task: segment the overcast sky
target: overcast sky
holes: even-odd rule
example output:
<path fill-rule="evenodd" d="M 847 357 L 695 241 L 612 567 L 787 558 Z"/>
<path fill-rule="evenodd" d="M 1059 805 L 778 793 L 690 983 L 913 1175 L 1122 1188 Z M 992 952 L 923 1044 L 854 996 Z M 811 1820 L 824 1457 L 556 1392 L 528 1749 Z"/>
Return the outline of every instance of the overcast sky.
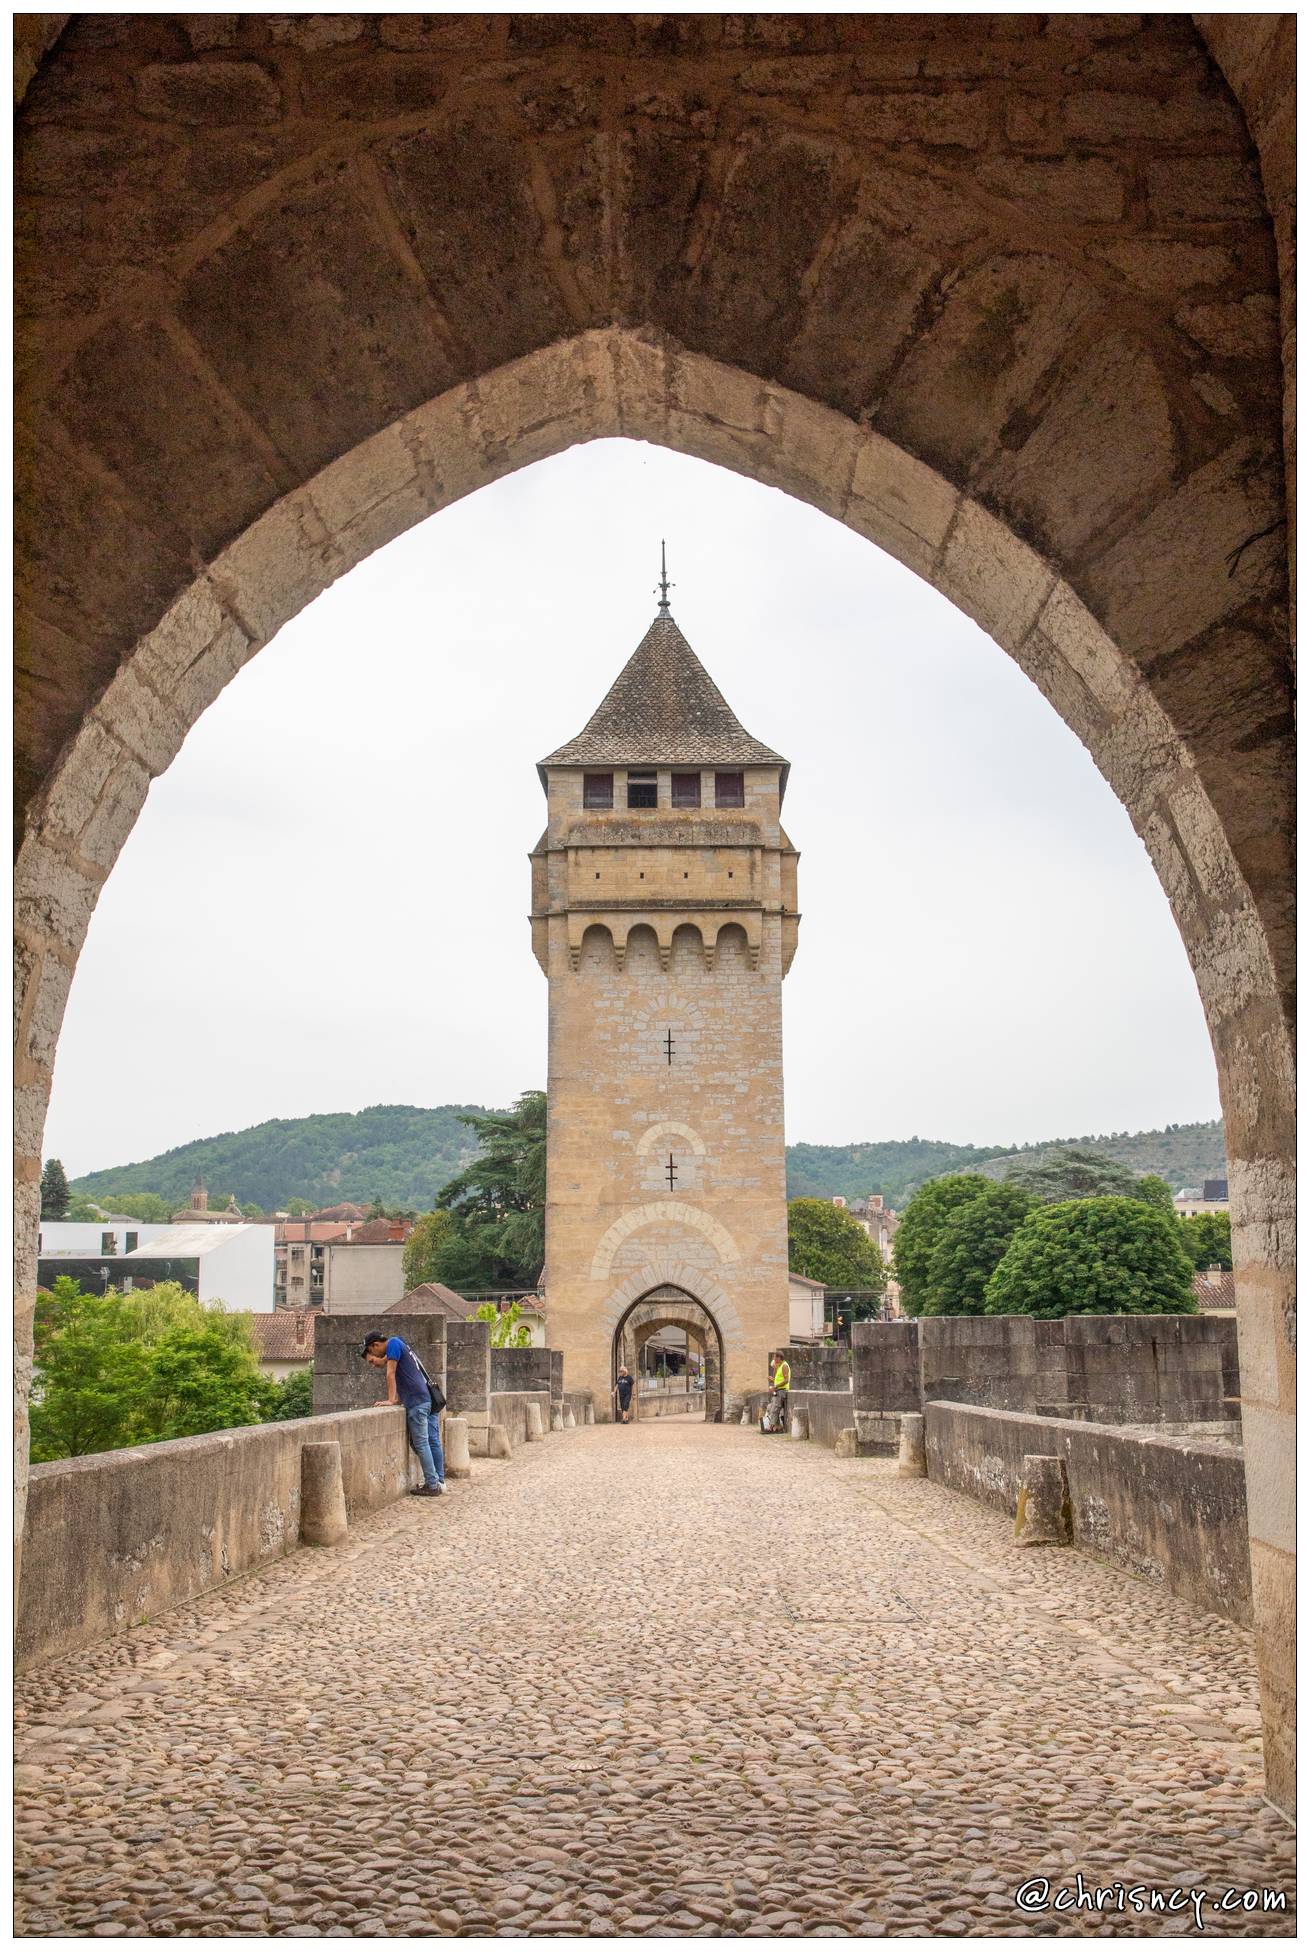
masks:
<path fill-rule="evenodd" d="M 744 725 L 793 761 L 783 817 L 800 854 L 801 946 L 784 990 L 788 1139 L 824 1142 L 931 1136 L 993 1144 L 1218 1116 L 1217 1082 L 1198 997 L 1171 915 L 1139 839 L 1082 747 L 1016 666 L 942 597 L 838 523 L 771 490 L 682 455 L 609 440 L 542 462 L 473 495 L 374 555 L 285 628 L 211 707 L 152 794 L 95 913 L 66 1014 L 45 1149 L 75 1174 L 267 1119 L 387 1103 L 502 1102 L 545 1080 L 546 984 L 530 952 L 528 854 L 545 821 L 535 761 L 580 729 L 650 623 L 661 535 L 668 538 L 674 616 Z"/>

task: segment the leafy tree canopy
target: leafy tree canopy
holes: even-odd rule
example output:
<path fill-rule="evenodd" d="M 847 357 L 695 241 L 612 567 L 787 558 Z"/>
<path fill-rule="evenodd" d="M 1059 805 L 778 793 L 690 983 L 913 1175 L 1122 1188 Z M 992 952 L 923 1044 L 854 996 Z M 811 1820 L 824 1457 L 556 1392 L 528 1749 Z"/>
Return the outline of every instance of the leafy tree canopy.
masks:
<path fill-rule="evenodd" d="M 518 1301 L 512 1301 L 508 1307 L 500 1311 L 494 1303 L 485 1303 L 476 1309 L 475 1318 L 490 1324 L 491 1329 L 490 1342 L 493 1347 L 523 1348 L 531 1344 L 531 1331 L 529 1325 L 521 1319 L 522 1311 Z"/>
<path fill-rule="evenodd" d="M 1178 1222 L 1183 1248 L 1194 1268 L 1199 1270 L 1215 1267 L 1232 1271 L 1231 1220 L 1227 1213 L 1180 1218 Z"/>
<path fill-rule="evenodd" d="M 441 1209 L 423 1215 L 416 1223 L 405 1244 L 402 1264 L 405 1290 L 430 1282 L 443 1282 L 447 1285 L 454 1285 L 442 1272 L 441 1251 L 450 1244 L 458 1234 L 458 1225 L 452 1214 Z"/>
<path fill-rule="evenodd" d="M 168 1202 L 155 1193 L 143 1192 L 134 1194 L 129 1193 L 116 1198 L 113 1203 L 113 1210 L 143 1223 L 166 1224 L 171 1220 L 172 1212 Z"/>
<path fill-rule="evenodd" d="M 882 1290 L 887 1277 L 881 1253 L 854 1218 L 843 1209 L 821 1199 L 803 1198 L 788 1202 L 788 1250 L 790 1270 L 833 1287 Z"/>
<path fill-rule="evenodd" d="M 275 1385 L 278 1396 L 267 1421 L 290 1420 L 309 1417 L 313 1412 L 313 1374 L 311 1366 L 295 1370 Z"/>
<path fill-rule="evenodd" d="M 436 1260 L 438 1267 L 450 1269 L 435 1276 L 450 1285 L 535 1287 L 544 1258 L 547 1105 L 544 1091 L 534 1090 L 523 1093 L 509 1112 L 467 1115 L 462 1119 L 478 1140 L 479 1150 L 467 1166 L 440 1189 L 435 1205 L 455 1218 L 456 1231 Z"/>
<path fill-rule="evenodd" d="M 1022 1188 L 1044 1204 L 1091 1197 L 1123 1197 L 1141 1200 L 1173 1215 L 1172 1193 L 1166 1182 L 1156 1174 L 1140 1176 L 1125 1164 L 1101 1154 L 1070 1148 L 1051 1152 L 1032 1163 L 1020 1163 L 1009 1168 L 1004 1183 Z"/>
<path fill-rule="evenodd" d="M 64 1219 L 68 1211 L 70 1200 L 69 1184 L 61 1161 L 52 1157 L 45 1163 L 40 1182 L 40 1216 L 42 1221 L 56 1222 Z"/>
<path fill-rule="evenodd" d="M 983 1315 L 987 1283 L 1004 1256 L 1017 1229 L 1036 1204 L 1032 1194 L 1015 1184 L 990 1184 L 975 1197 L 953 1206 L 946 1214 L 931 1252 L 927 1289 L 920 1312 L 925 1315 Z"/>
<path fill-rule="evenodd" d="M 1048 1319 L 1074 1314 L 1155 1313 L 1195 1313 L 1191 1265 L 1183 1251 L 1176 1221 L 1136 1198 L 1094 1197 L 1035 1207 L 1019 1228 L 985 1290 L 988 1314 L 1025 1314 Z"/>
<path fill-rule="evenodd" d="M 932 1293 L 932 1258 L 940 1233 L 952 1211 L 984 1193 L 991 1182 L 977 1172 L 932 1179 L 918 1190 L 907 1205 L 894 1241 L 894 1274 L 901 1287 L 902 1304 L 906 1312 L 916 1316 L 925 1310 Z"/>
<path fill-rule="evenodd" d="M 101 1295 L 83 1294 L 73 1279 L 63 1275 L 51 1291 L 38 1297 L 36 1347 L 38 1389 L 32 1412 L 32 1460 L 45 1461 L 256 1423 L 271 1412 L 278 1390 L 259 1371 L 247 1317 L 204 1307 L 174 1282 L 124 1294 L 112 1289 Z"/>

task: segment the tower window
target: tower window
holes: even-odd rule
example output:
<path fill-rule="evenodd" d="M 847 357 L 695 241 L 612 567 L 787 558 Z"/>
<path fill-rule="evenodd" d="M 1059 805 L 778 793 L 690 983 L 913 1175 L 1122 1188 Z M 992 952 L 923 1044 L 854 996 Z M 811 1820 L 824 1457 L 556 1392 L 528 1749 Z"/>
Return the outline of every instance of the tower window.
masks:
<path fill-rule="evenodd" d="M 701 804 L 701 780 L 699 772 L 673 772 L 671 783 L 671 799 L 673 808 L 699 808 Z"/>
<path fill-rule="evenodd" d="M 744 775 L 742 771 L 715 772 L 715 803 L 717 808 L 737 808 L 744 807 Z"/>
<path fill-rule="evenodd" d="M 613 806 L 613 772 L 584 773 L 583 784 L 583 808 L 601 810 L 610 810 Z"/>
<path fill-rule="evenodd" d="M 627 775 L 627 804 L 630 809 L 648 809 L 657 807 L 657 776 L 655 771 L 630 771 Z"/>

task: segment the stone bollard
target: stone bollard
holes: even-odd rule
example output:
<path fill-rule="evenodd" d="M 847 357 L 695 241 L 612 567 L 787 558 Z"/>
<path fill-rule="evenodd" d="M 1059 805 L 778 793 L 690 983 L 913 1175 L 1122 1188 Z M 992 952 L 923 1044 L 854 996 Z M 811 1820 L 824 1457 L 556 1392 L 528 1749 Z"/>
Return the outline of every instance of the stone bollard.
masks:
<path fill-rule="evenodd" d="M 571 1405 L 566 1405 L 564 1411 L 563 1426 L 566 1431 L 577 1429 L 576 1415 Z"/>
<path fill-rule="evenodd" d="M 300 1534 L 302 1543 L 321 1546 L 334 1546 L 346 1540 L 348 1527 L 343 1482 L 340 1443 L 336 1441 L 303 1443 L 301 1450 Z"/>
<path fill-rule="evenodd" d="M 905 1413 L 899 1417 L 899 1445 L 897 1475 L 904 1477 L 919 1477 L 926 1475 L 925 1418 L 922 1413 Z"/>
<path fill-rule="evenodd" d="M 790 1438 L 793 1442 L 810 1440 L 810 1424 L 808 1408 L 794 1406 L 791 1413 L 790 1424 Z"/>
<path fill-rule="evenodd" d="M 748 1405 L 742 1409 L 740 1420 L 740 1426 L 744 1428 L 748 1428 L 752 1426 L 754 1420 Z"/>
<path fill-rule="evenodd" d="M 550 1432 L 555 1433 L 561 1433 L 565 1427 L 562 1405 L 557 1402 L 552 1402 L 550 1413 Z"/>
<path fill-rule="evenodd" d="M 859 1454 L 859 1439 L 855 1427 L 841 1429 L 838 1434 L 835 1446 L 835 1456 L 839 1458 L 856 1458 Z"/>
<path fill-rule="evenodd" d="M 1015 1523 L 1014 1543 L 1021 1546 L 1049 1544 L 1066 1546 L 1072 1542 L 1072 1515 L 1066 1466 L 1063 1458 L 1047 1455 L 1025 1455 Z"/>
<path fill-rule="evenodd" d="M 487 1454 L 490 1459 L 501 1460 L 509 1460 L 512 1454 L 512 1446 L 508 1427 L 500 1424 L 490 1424 L 488 1431 Z"/>
<path fill-rule="evenodd" d="M 526 1441 L 531 1444 L 544 1440 L 545 1431 L 543 1425 L 540 1405 L 534 1401 L 525 1405 L 526 1427 Z"/>
<path fill-rule="evenodd" d="M 463 1416 L 447 1414 L 444 1420 L 443 1445 L 447 1477 L 455 1479 L 467 1478 L 472 1475 L 470 1453 L 469 1424 Z"/>
<path fill-rule="evenodd" d="M 593 1401 L 589 1397 L 584 1406 L 584 1426 L 595 1426 L 595 1414 Z"/>

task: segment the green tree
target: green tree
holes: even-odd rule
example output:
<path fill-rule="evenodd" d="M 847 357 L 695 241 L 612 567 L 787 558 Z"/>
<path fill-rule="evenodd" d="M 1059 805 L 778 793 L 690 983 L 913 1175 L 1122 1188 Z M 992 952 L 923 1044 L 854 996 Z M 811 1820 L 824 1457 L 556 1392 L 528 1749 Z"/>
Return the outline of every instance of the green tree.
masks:
<path fill-rule="evenodd" d="M 65 1305 L 59 1324 L 46 1336 L 35 1380 L 31 1418 L 31 1457 L 36 1463 L 123 1447 L 141 1439 L 142 1407 L 149 1366 L 149 1351 L 137 1332 L 136 1316 L 125 1297 L 112 1290 L 99 1297 L 80 1293 Z"/>
<path fill-rule="evenodd" d="M 103 1225 L 105 1217 L 105 1209 L 79 1191 L 71 1190 L 68 1207 L 64 1216 L 69 1222 Z"/>
<path fill-rule="evenodd" d="M 438 1263 L 449 1270 L 437 1276 L 455 1286 L 457 1273 L 464 1286 L 502 1284 L 527 1288 L 535 1285 L 544 1259 L 547 1103 L 544 1091 L 523 1092 L 509 1112 L 465 1115 L 461 1120 L 477 1137 L 480 1149 L 474 1159 L 439 1191 L 435 1206 L 456 1216 L 459 1228 Z M 454 1254 L 457 1239 L 463 1252 Z"/>
<path fill-rule="evenodd" d="M 1216 1266 L 1231 1272 L 1232 1266 L 1231 1222 L 1227 1212 L 1179 1218 L 1178 1225 L 1183 1248 L 1194 1268 L 1199 1270 Z"/>
<path fill-rule="evenodd" d="M 139 1192 L 117 1196 L 110 1202 L 113 1210 L 143 1223 L 166 1224 L 171 1219 L 172 1210 L 163 1198 L 152 1192 Z"/>
<path fill-rule="evenodd" d="M 152 1440 L 165 1440 L 244 1426 L 267 1420 L 278 1397 L 277 1386 L 262 1374 L 247 1334 L 244 1343 L 208 1318 L 202 1326 L 174 1324 L 151 1345 L 142 1409 Z"/>
<path fill-rule="evenodd" d="M 1004 1183 L 1019 1186 L 1043 1203 L 1056 1203 L 1083 1198 L 1111 1196 L 1133 1198 L 1141 1196 L 1139 1190 L 1141 1182 L 1131 1168 L 1105 1155 L 1072 1148 L 1052 1152 L 1032 1162 L 1019 1164 L 1008 1171 Z"/>
<path fill-rule="evenodd" d="M 293 1196 L 286 1200 L 284 1209 L 291 1217 L 305 1217 L 311 1214 L 317 1209 L 312 1201 L 299 1196 Z"/>
<path fill-rule="evenodd" d="M 1049 1319 L 1074 1314 L 1155 1313 L 1195 1313 L 1191 1266 L 1182 1248 L 1176 1222 L 1140 1200 L 1116 1197 L 1096 1197 L 1036 1207 L 1019 1227 L 986 1289 L 987 1314 L 1024 1314 Z"/>
<path fill-rule="evenodd" d="M 423 1215 L 416 1223 L 405 1244 L 402 1260 L 403 1277 L 406 1290 L 425 1283 L 443 1280 L 440 1270 L 441 1251 L 459 1231 L 454 1215 L 446 1211 L 438 1210 Z"/>
<path fill-rule="evenodd" d="M 936 1238 L 929 1264 L 928 1288 L 921 1310 L 924 1315 L 983 1315 L 988 1281 L 1008 1249 L 1013 1236 L 1036 1202 L 1020 1185 L 989 1184 L 984 1191 L 950 1210 Z"/>
<path fill-rule="evenodd" d="M 1172 1218 L 1176 1217 L 1173 1201 L 1174 1197 L 1172 1189 L 1164 1179 L 1156 1174 L 1145 1174 L 1138 1178 L 1133 1191 L 1130 1195 L 1164 1212 Z"/>
<path fill-rule="evenodd" d="M 40 1216 L 42 1221 L 58 1222 L 66 1217 L 70 1202 L 70 1191 L 68 1181 L 61 1161 L 51 1157 L 45 1164 L 40 1180 Z"/>
<path fill-rule="evenodd" d="M 45 1317 L 39 1329 L 32 1423 L 32 1459 L 45 1461 L 261 1421 L 276 1389 L 259 1371 L 247 1316 L 204 1307 L 175 1282 L 123 1294 L 111 1289 L 102 1295 L 86 1295 L 66 1276 L 38 1307 Z"/>
<path fill-rule="evenodd" d="M 789 1269 L 828 1286 L 883 1290 L 887 1277 L 881 1253 L 851 1214 L 829 1202 L 811 1197 L 790 1201 L 787 1208 Z"/>
<path fill-rule="evenodd" d="M 954 1209 L 980 1196 L 993 1182 L 975 1172 L 935 1178 L 920 1188 L 908 1203 L 895 1238 L 893 1272 L 901 1288 L 902 1306 L 909 1315 L 922 1314 L 932 1291 L 932 1257 L 940 1233 Z"/>
<path fill-rule="evenodd" d="M 513 1301 L 505 1310 L 499 1310 L 494 1303 L 485 1303 L 476 1309 L 475 1318 L 491 1325 L 490 1343 L 494 1347 L 522 1348 L 531 1345 L 531 1329 L 521 1318 L 522 1311 L 519 1302 Z"/>
<path fill-rule="evenodd" d="M 273 1387 L 279 1392 L 267 1421 L 290 1420 L 308 1417 L 313 1414 L 313 1374 L 312 1365 L 294 1370 Z"/>

